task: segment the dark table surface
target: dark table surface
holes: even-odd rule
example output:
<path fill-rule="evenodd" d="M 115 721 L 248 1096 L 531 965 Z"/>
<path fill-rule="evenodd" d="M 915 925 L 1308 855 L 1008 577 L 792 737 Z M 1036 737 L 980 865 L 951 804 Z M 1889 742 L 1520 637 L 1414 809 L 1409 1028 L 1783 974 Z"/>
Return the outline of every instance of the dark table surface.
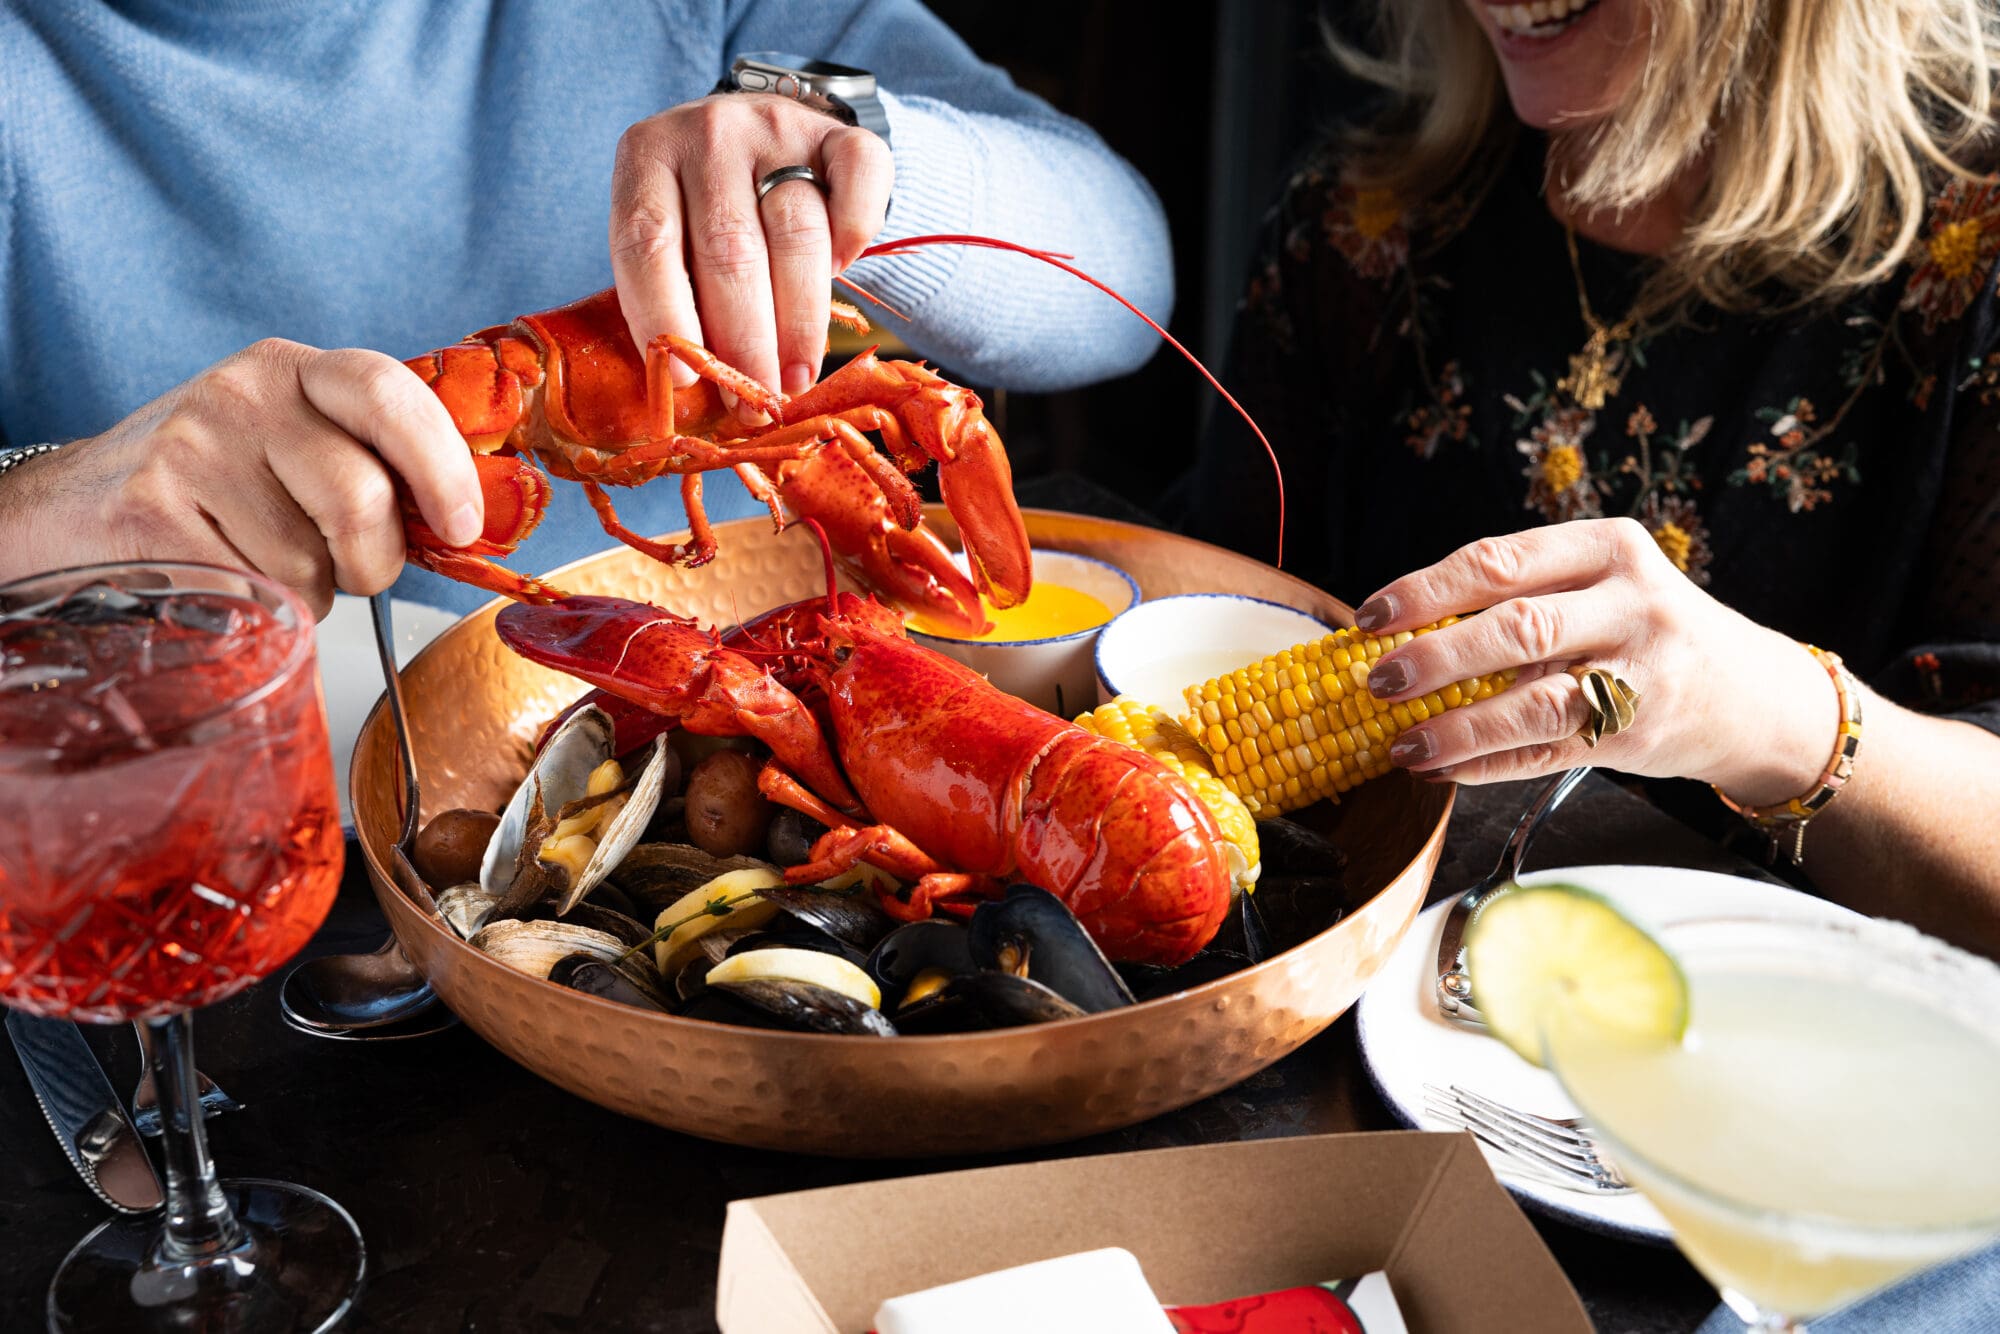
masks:
<path fill-rule="evenodd" d="M 1397 1124 L 1373 1092 L 1356 1048 L 1352 1016 L 1240 1087 L 1133 1128 L 1052 1149 L 949 1161 L 849 1162 L 744 1150 L 691 1139 L 597 1108 L 527 1073 L 463 1028 L 407 1042 L 334 1043 L 303 1036 L 280 1022 L 272 979 L 197 1015 L 198 1063 L 245 1107 L 210 1123 L 211 1143 L 224 1176 L 269 1176 L 306 1183 L 336 1198 L 355 1215 L 369 1246 L 369 1285 L 352 1328 L 411 1334 L 450 1331 L 590 1331 L 594 1334 L 672 1334 L 713 1329 L 713 1289 L 725 1205 L 736 1198 L 987 1163 L 1319 1132 L 1394 1128 Z M 60 1154 L 16 1062 L 0 1063 L 0 1330 L 35 1329 L 46 1281 L 67 1249 L 106 1215 Z M 1540 1218 L 1536 1223 L 1602 1331 L 1691 1331 L 1714 1304 L 1713 1291 L 1675 1252 L 1607 1240 Z M 1596 774 L 1546 826 L 1531 858 L 1535 867 L 1639 861 L 1750 873 L 1751 868 Z M 1445 898 L 1489 870 L 1533 785 L 1462 789 L 1431 897 Z M 354 854 L 340 897 L 306 955 L 371 948 L 385 930 Z M 122 1092 L 137 1078 L 138 1054 L 130 1028 L 91 1029 L 90 1038 Z"/>
<path fill-rule="evenodd" d="M 197 1062 L 245 1107 L 209 1123 L 210 1142 L 222 1175 L 291 1179 L 326 1192 L 353 1213 L 368 1244 L 368 1285 L 351 1329 L 400 1333 L 672 1334 L 712 1330 L 715 1276 L 725 1207 L 731 1199 L 941 1170 L 1042 1158 L 1315 1133 L 1400 1128 L 1373 1090 L 1357 1051 L 1352 1014 L 1246 1083 L 1165 1117 L 1068 1145 L 972 1159 L 851 1162 L 746 1150 L 692 1139 L 605 1111 L 531 1075 L 463 1028 L 408 1042 L 338 1043 L 302 1036 L 279 1019 L 275 977 L 197 1015 Z M 0 1059 L 0 1331 L 38 1329 L 45 1287 L 62 1255 L 108 1212 L 81 1184 L 49 1133 L 18 1063 Z M 1674 1250 L 1616 1242 L 1531 1215 L 1601 1331 L 1676 1334 L 1694 1329 L 1716 1303 L 1714 1292 Z M 1533 867 L 1644 862 L 1758 875 L 1762 872 L 1596 774 L 1550 818 L 1532 853 Z M 1535 784 L 1462 788 L 1430 898 L 1448 898 L 1490 870 Z M 373 949 L 386 931 L 353 848 L 336 907 L 301 957 Z M 1083 479 L 1059 475 L 1022 482 L 1020 503 L 1151 523 L 1151 517 Z M 140 1057 L 130 1028 L 89 1029 L 89 1038 L 121 1092 L 136 1082 Z"/>

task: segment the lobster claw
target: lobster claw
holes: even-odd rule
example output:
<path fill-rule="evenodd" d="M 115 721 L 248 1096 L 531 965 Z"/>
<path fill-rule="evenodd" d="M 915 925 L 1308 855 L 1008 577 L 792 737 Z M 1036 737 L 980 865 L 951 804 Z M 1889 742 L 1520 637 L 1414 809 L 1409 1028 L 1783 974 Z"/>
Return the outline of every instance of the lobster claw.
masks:
<path fill-rule="evenodd" d="M 1024 523 L 1014 496 L 1010 463 L 997 433 L 985 417 L 977 394 L 948 382 L 917 363 L 886 363 L 916 387 L 900 413 L 913 438 L 938 462 L 941 500 L 957 525 L 980 593 L 997 609 L 1017 605 L 1026 598 L 1032 585 L 1031 550 Z"/>
<path fill-rule="evenodd" d="M 861 809 L 811 709 L 748 654 L 722 645 L 714 632 L 658 607 L 619 598 L 572 595 L 545 606 L 515 604 L 502 609 L 494 624 L 499 636 L 514 651 L 672 719 L 691 734 L 713 736 L 751 736 L 767 745 L 778 759 L 835 806 L 848 811 Z"/>
<path fill-rule="evenodd" d="M 846 451 L 829 448 L 780 466 L 777 486 L 790 513 L 820 522 L 837 556 L 866 586 L 901 607 L 916 610 L 936 625 L 969 635 L 984 631 L 988 623 L 972 579 L 954 561 L 941 540 L 926 525 L 904 526 L 885 492 Z"/>
<path fill-rule="evenodd" d="M 545 602 L 564 597 L 562 592 L 533 577 L 524 576 L 493 563 L 488 557 L 509 555 L 539 524 L 552 497 L 548 478 L 517 455 L 481 454 L 472 456 L 484 503 L 484 521 L 480 537 L 466 547 L 452 548 L 425 522 L 412 497 L 399 486 L 399 500 L 404 522 L 407 561 L 443 575 L 523 602 Z"/>

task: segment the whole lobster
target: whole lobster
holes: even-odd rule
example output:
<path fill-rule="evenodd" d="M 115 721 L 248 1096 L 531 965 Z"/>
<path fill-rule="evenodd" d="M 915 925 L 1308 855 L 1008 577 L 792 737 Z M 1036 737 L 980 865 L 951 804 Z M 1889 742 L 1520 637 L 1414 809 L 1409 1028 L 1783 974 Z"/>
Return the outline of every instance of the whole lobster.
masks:
<path fill-rule="evenodd" d="M 1009 881 L 1026 880 L 1060 895 L 1112 960 L 1180 963 L 1210 942 L 1230 902 L 1230 874 L 1215 818 L 1180 777 L 1142 751 L 1096 735 L 1000 691 L 967 667 L 908 640 L 898 614 L 871 599 L 833 593 L 829 552 L 829 595 L 776 609 L 727 640 L 661 608 L 616 598 L 582 597 L 504 607 L 495 624 L 508 647 L 704 735 L 752 735 L 773 751 L 759 781 L 765 794 L 830 826 L 804 863 L 785 872 L 790 883 L 817 882 L 865 860 L 913 884 L 882 896 L 886 910 L 909 921 L 929 916 L 938 907 L 996 895 Z"/>
<path fill-rule="evenodd" d="M 790 515 L 817 519 L 867 587 L 947 628 L 975 634 L 987 624 L 980 596 L 996 608 L 1016 605 L 1033 582 L 1028 538 L 1014 498 L 1009 461 L 976 396 L 916 363 L 878 360 L 870 349 L 795 398 L 773 393 L 686 339 L 663 334 L 642 353 L 633 342 L 613 290 L 564 307 L 525 316 L 404 362 L 439 395 L 475 456 L 487 508 L 483 535 L 468 547 L 450 548 L 426 525 L 407 496 L 403 507 L 409 560 L 442 574 L 523 601 L 552 601 L 561 591 L 492 563 L 513 551 L 543 518 L 551 485 L 532 459 L 557 477 L 582 483 L 606 533 L 667 563 L 703 564 L 717 549 L 701 501 L 702 473 L 731 467 L 782 527 Z M 633 486 L 677 473 L 690 529 L 688 542 L 669 545 L 642 538 L 620 523 L 604 486 Z M 1239 412 L 1243 411 L 1187 350 L 1126 299 L 1052 253 L 986 237 L 934 234 L 870 246 L 861 257 L 896 254 L 927 245 L 965 245 L 1014 251 L 1062 269 L 1122 303 L 1194 364 Z M 906 478 L 937 460 L 941 498 L 960 530 L 972 574 L 969 580 L 921 520 L 919 497 Z M 744 427 L 722 401 L 723 387 L 773 418 L 768 426 Z M 690 388 L 675 390 L 668 375 L 670 359 L 679 359 L 700 377 Z M 868 327 L 858 310 L 835 302 L 834 320 L 863 333 Z M 876 451 L 863 432 L 879 433 L 888 456 Z M 1279 477 L 1280 541 L 1282 552 L 1283 486 Z"/>

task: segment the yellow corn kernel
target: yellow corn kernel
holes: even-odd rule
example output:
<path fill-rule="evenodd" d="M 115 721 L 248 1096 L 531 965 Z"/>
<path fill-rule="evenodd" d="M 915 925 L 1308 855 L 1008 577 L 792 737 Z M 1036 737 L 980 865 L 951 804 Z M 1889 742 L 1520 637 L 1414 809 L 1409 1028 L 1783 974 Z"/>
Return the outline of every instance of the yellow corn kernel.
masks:
<path fill-rule="evenodd" d="M 1437 625 L 1383 637 L 1344 629 L 1185 689 L 1184 727 L 1212 758 L 1217 777 L 1259 818 L 1289 811 L 1349 788 L 1389 769 L 1388 748 L 1405 729 L 1455 708 L 1490 696 L 1513 682 L 1513 672 L 1448 685 L 1420 697 L 1391 704 L 1379 702 L 1366 689 L 1373 662 Z"/>

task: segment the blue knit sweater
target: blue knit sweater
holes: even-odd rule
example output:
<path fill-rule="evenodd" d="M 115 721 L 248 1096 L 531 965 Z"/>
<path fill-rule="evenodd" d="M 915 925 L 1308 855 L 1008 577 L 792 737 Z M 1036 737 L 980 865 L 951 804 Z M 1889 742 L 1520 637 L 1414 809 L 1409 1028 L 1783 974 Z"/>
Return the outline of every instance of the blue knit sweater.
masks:
<path fill-rule="evenodd" d="M 631 122 L 708 92 L 737 51 L 792 50 L 876 71 L 891 125 L 897 173 L 885 237 L 933 232 L 977 232 L 1065 251 L 1164 321 L 1173 300 L 1166 225 L 1149 187 L 1090 131 L 1013 86 L 914 0 L 122 0 L 0 0 L 0 446 L 92 435 L 204 367 L 264 336 L 413 355 L 479 328 L 609 287 L 608 195 L 616 140 Z M 913 318 L 910 328 L 885 320 L 917 350 L 975 382 L 1047 391 L 1131 371 L 1154 350 L 1154 335 L 1103 295 L 1020 256 L 954 248 L 859 264 L 852 276 Z M 577 488 L 561 485 L 550 517 L 509 564 L 543 571 L 608 544 Z M 642 533 L 683 526 L 672 483 L 618 494 L 621 516 Z M 463 609 L 485 596 L 411 571 L 397 593 Z M 718 521 L 757 509 L 732 476 L 711 478 L 707 505 Z"/>

